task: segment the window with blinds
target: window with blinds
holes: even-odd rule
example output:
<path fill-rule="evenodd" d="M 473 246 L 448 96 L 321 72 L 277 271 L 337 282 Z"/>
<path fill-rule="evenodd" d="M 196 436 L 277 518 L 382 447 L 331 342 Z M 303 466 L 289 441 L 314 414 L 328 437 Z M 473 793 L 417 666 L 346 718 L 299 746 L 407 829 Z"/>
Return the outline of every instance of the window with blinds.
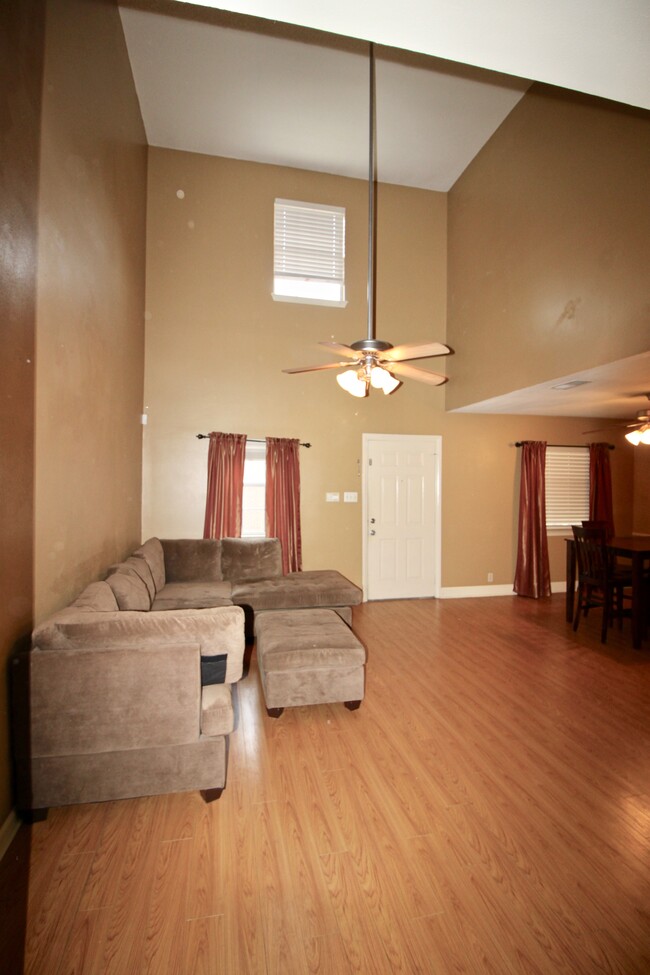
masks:
<path fill-rule="evenodd" d="M 554 447 L 548 446 L 546 452 L 545 474 L 546 484 L 546 530 L 569 531 L 571 526 L 589 518 L 589 450 L 579 447 Z"/>
<path fill-rule="evenodd" d="M 345 306 L 345 208 L 276 199 L 274 215 L 274 273 L 273 298 L 277 300 L 307 302 Z"/>

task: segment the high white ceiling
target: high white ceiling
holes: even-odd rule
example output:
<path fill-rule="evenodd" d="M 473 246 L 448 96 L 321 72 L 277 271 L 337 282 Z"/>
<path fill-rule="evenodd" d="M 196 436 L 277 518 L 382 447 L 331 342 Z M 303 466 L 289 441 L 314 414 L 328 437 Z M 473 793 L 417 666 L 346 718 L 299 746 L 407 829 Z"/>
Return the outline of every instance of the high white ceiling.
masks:
<path fill-rule="evenodd" d="M 324 34 L 318 44 L 310 31 L 306 40 L 167 15 L 146 10 L 121 8 L 122 21 L 148 140 L 151 145 L 306 169 L 367 179 L 369 135 L 369 65 L 367 45 L 337 46 Z M 521 97 L 530 83 L 470 67 L 379 49 L 376 58 L 376 133 L 378 178 L 384 182 L 447 191 Z"/>
<path fill-rule="evenodd" d="M 304 26 L 502 72 L 592 94 L 644 108 L 650 108 L 650 2 L 644 0 L 467 0 L 332 0 L 188 0 L 195 4 Z"/>
<path fill-rule="evenodd" d="M 168 0 L 122 0 L 120 11 L 148 141 L 152 145 L 365 178 L 368 173 L 368 39 L 385 46 L 377 48 L 376 93 L 377 176 L 383 182 L 447 191 L 526 91 L 533 79 L 650 109 L 650 0 L 427 0 L 373 0 L 373 4 L 351 0 L 200 0 L 190 4 Z M 648 405 L 642 391 L 650 388 L 650 353 L 575 375 L 474 405 L 470 411 L 579 416 L 630 417 Z M 565 378 L 588 378 L 588 384 L 563 393 L 551 388 Z"/>

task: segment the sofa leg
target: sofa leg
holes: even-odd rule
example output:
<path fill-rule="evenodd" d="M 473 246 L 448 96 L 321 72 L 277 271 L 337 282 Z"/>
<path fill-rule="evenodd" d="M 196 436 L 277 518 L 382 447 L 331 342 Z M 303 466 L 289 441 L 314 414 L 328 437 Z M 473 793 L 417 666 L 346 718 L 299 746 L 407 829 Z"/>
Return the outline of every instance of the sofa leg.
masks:
<path fill-rule="evenodd" d="M 274 708 L 267 708 L 267 713 L 269 717 L 274 718 L 278 718 L 282 715 L 284 708 L 282 707 L 276 707 Z"/>
<path fill-rule="evenodd" d="M 22 821 L 27 825 L 31 825 L 37 822 L 45 821 L 48 817 L 49 807 L 45 807 L 41 808 L 31 809 L 25 810 L 21 810 L 19 814 Z"/>
<path fill-rule="evenodd" d="M 205 803 L 210 803 L 219 799 L 223 791 L 223 787 L 219 788 L 215 788 L 207 790 L 202 790 L 201 793 L 203 799 Z"/>
<path fill-rule="evenodd" d="M 353 701 L 349 701 L 343 702 L 346 708 L 351 711 L 355 710 L 359 708 L 361 704 L 361 700 L 355 700 Z"/>

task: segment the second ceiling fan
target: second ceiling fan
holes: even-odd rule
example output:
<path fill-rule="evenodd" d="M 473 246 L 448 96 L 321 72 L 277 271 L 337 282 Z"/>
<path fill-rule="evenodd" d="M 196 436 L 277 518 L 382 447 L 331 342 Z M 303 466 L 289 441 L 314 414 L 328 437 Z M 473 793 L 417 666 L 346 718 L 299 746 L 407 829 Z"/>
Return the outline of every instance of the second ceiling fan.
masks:
<path fill-rule="evenodd" d="M 367 397 L 370 387 L 380 389 L 387 395 L 400 385 L 400 377 L 412 379 L 431 385 L 441 385 L 447 381 L 447 377 L 409 364 L 409 360 L 447 355 L 451 351 L 449 347 L 438 342 L 404 344 L 397 346 L 375 338 L 374 285 L 375 259 L 375 140 L 374 127 L 375 105 L 375 79 L 374 46 L 371 42 L 369 59 L 370 71 L 369 146 L 369 198 L 368 202 L 369 224 L 368 255 L 368 330 L 366 338 L 354 342 L 350 346 L 335 342 L 320 342 L 320 346 L 344 359 L 340 361 L 312 366 L 284 369 L 285 373 L 293 374 L 346 367 L 346 371 L 337 376 L 337 381 L 345 390 L 358 397 Z"/>

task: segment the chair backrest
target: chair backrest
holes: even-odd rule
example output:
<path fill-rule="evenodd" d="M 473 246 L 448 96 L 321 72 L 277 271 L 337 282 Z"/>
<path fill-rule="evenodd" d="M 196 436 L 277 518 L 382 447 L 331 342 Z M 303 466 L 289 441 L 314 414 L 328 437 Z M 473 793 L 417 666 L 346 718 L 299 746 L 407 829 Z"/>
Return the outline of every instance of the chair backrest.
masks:
<path fill-rule="evenodd" d="M 576 550 L 579 576 L 595 585 L 606 585 L 610 571 L 611 558 L 607 546 L 606 527 L 588 527 L 572 526 Z"/>

